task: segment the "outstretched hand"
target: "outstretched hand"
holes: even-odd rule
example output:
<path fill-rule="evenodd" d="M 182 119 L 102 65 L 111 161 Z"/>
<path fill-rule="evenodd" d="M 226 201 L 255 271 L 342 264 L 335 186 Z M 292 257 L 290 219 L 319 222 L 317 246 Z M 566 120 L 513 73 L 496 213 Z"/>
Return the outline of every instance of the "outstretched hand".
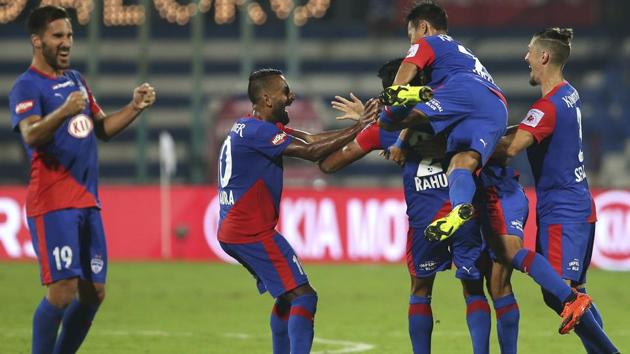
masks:
<path fill-rule="evenodd" d="M 369 99 L 366 103 L 363 114 L 361 114 L 358 120 L 362 124 L 366 126 L 369 124 L 376 122 L 378 116 L 379 110 L 379 103 L 377 99 Z"/>
<path fill-rule="evenodd" d="M 405 150 L 399 147 L 393 145 L 382 151 L 379 154 L 388 160 L 391 160 L 400 166 L 404 165 L 406 161 L 406 154 Z"/>
<path fill-rule="evenodd" d="M 335 96 L 336 101 L 332 101 L 331 104 L 332 108 L 340 111 L 345 114 L 336 117 L 337 120 L 343 120 L 348 119 L 355 120 L 359 120 L 364 111 L 364 106 L 363 102 L 352 93 L 350 95 L 351 101 L 341 96 Z"/>
<path fill-rule="evenodd" d="M 150 106 L 154 103 L 156 99 L 156 95 L 155 90 L 152 86 L 147 83 L 143 83 L 143 84 L 135 88 L 133 93 L 133 97 L 132 104 L 135 109 L 139 110 L 143 110 Z"/>

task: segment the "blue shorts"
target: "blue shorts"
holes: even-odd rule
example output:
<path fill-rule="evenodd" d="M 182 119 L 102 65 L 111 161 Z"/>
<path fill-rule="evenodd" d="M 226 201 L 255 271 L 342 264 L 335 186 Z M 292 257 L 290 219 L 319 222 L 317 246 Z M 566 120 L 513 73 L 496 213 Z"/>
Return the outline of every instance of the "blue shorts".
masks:
<path fill-rule="evenodd" d="M 587 270 L 590 265 L 595 232 L 595 223 L 581 222 L 583 223 L 575 223 L 553 224 L 539 223 L 537 237 L 537 252 L 545 256 L 556 272 L 564 279 L 570 280 L 581 284 L 586 282 L 586 276 Z"/>
<path fill-rule="evenodd" d="M 301 265 L 296 254 L 290 245 L 284 237 L 277 232 L 272 238 L 257 242 L 238 244 L 219 242 L 225 252 L 236 260 L 241 264 L 253 275 L 256 280 L 258 289 L 261 295 L 267 291 L 275 298 L 300 286 L 308 283 L 308 278 Z"/>
<path fill-rule="evenodd" d="M 481 273 L 476 265 L 482 256 L 485 247 L 480 234 L 478 221 L 474 219 L 461 226 L 450 239 L 442 242 L 428 242 L 424 237 L 424 227 L 410 228 L 408 234 L 406 254 L 407 265 L 410 275 L 419 278 L 430 277 L 438 272 L 450 269 L 453 262 L 457 268 L 456 277 L 460 279 L 471 280 L 481 280 Z"/>
<path fill-rule="evenodd" d="M 516 188 L 502 189 L 502 186 L 494 186 L 485 189 L 484 203 L 481 212 L 482 227 L 484 235 L 490 233 L 496 236 L 503 236 L 507 235 L 516 236 L 523 240 L 524 236 L 524 228 L 527 221 L 529 210 L 529 202 L 523 190 L 515 180 Z M 492 259 L 496 261 L 497 257 L 490 248 L 489 253 Z"/>
<path fill-rule="evenodd" d="M 59 280 L 77 277 L 96 283 L 105 283 L 107 271 L 107 253 L 105 237 L 99 208 L 82 208 L 80 209 L 66 209 L 58 210 L 34 217 L 28 217 L 28 223 L 34 248 L 39 261 L 41 281 L 45 285 L 53 283 Z"/>
<path fill-rule="evenodd" d="M 452 77 L 442 86 L 434 90 L 434 98 L 429 102 L 417 104 L 414 108 L 424 113 L 429 119 L 435 135 L 446 130 L 448 134 L 447 143 L 447 154 L 452 155 L 458 152 L 471 150 L 476 151 L 481 155 L 483 166 L 493 153 L 498 142 L 505 132 L 507 124 L 508 115 L 506 106 L 499 96 L 484 85 L 465 75 Z"/>

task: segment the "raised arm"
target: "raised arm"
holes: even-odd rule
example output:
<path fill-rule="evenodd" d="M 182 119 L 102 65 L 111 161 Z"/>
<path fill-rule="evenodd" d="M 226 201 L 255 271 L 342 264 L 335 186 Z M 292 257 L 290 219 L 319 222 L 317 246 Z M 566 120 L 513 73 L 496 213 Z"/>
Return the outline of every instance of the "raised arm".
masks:
<path fill-rule="evenodd" d="M 364 113 L 356 124 L 348 128 L 340 130 L 330 134 L 324 139 L 316 139 L 315 142 L 310 143 L 295 138 L 284 151 L 284 156 L 295 157 L 313 161 L 319 161 L 336 150 L 348 143 L 355 137 L 357 133 L 367 126 L 368 122 L 376 116 L 378 105 L 376 101 L 372 101 L 367 104 Z"/>
<path fill-rule="evenodd" d="M 150 106 L 155 102 L 156 96 L 154 88 L 146 82 L 140 86 L 134 89 L 132 101 L 117 112 L 107 115 L 102 112 L 95 118 L 95 133 L 98 138 L 104 141 L 108 141 L 118 134 L 134 121 L 139 116 L 142 111 Z"/>
<path fill-rule="evenodd" d="M 35 147 L 43 145 L 50 141 L 58 128 L 62 125 L 66 118 L 73 116 L 81 112 L 85 109 L 87 99 L 82 92 L 77 91 L 71 93 L 67 98 L 64 104 L 54 111 L 44 117 L 37 115 L 30 116 L 20 121 L 19 128 L 25 144 Z"/>

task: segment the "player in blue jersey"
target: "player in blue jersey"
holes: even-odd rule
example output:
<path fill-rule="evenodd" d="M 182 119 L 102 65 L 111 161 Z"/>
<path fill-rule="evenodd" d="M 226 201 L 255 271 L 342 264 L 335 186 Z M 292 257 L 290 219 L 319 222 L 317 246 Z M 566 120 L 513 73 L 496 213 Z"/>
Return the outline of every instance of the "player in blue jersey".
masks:
<path fill-rule="evenodd" d="M 13 130 L 19 134 L 31 163 L 31 168 L 26 205 L 26 211 L 34 248 L 38 258 L 42 284 L 47 285 L 47 292 L 35 312 L 33 320 L 32 353 L 75 353 L 86 336 L 95 315 L 104 298 L 107 267 L 107 254 L 97 189 L 98 180 L 97 139 L 109 140 L 132 122 L 141 112 L 155 101 L 155 91 L 147 83 L 135 89 L 130 103 L 118 112 L 108 115 L 100 108 L 81 74 L 70 68 L 70 55 L 73 42 L 73 34 L 69 16 L 62 7 L 45 6 L 32 10 L 27 21 L 33 52 L 31 67 L 14 82 L 9 98 Z M 63 327 L 58 335 L 60 323 Z"/>
<path fill-rule="evenodd" d="M 375 101 L 370 103 L 363 118 L 351 127 L 337 131 L 311 135 L 289 129 L 281 130 L 290 121 L 285 108 L 293 102 L 294 96 L 280 70 L 262 69 L 252 73 L 249 78 L 248 95 L 253 105 L 253 113 L 236 121 L 220 149 L 219 170 L 220 220 L 217 236 L 223 249 L 245 267 L 255 277 L 260 294 L 267 291 L 276 299 L 270 319 L 274 354 L 304 354 L 310 352 L 314 330 L 313 322 L 317 303 L 317 294 L 311 286 L 297 256 L 285 238 L 275 230 L 278 219 L 283 182 L 282 160 L 284 156 L 300 158 L 316 162 L 322 159 L 351 140 L 368 124 L 369 118 L 375 118 L 377 106 Z"/>
<path fill-rule="evenodd" d="M 484 293 L 482 278 L 485 266 L 484 247 L 479 230 L 479 224 L 475 218 L 458 230 L 455 237 L 444 242 L 431 242 L 425 239 L 422 232 L 432 221 L 443 216 L 451 209 L 448 193 L 448 180 L 442 168 L 443 159 L 423 156 L 423 152 L 410 151 L 403 166 L 402 174 L 410 228 L 409 227 L 406 255 L 407 265 L 411 280 L 411 292 L 409 300 L 408 317 L 409 333 L 414 353 L 430 353 L 433 322 L 431 300 L 434 281 L 437 273 L 451 268 L 453 262 L 457 268 L 456 275 L 462 282 L 467 309 L 466 317 L 475 354 L 489 353 L 490 309 Z M 327 173 L 332 173 L 376 150 L 386 151 L 398 141 L 399 132 L 388 132 L 372 123 L 358 134 L 355 139 L 320 162 L 320 169 Z M 361 101 L 353 96 L 353 102 L 337 96 L 338 101 L 333 102 L 333 107 L 345 113 L 341 118 L 359 118 L 363 109 Z M 390 86 L 402 59 L 387 62 L 379 71 L 384 87 Z M 434 139 L 428 133 L 412 132 L 408 138 L 414 142 L 418 139 Z"/>
<path fill-rule="evenodd" d="M 430 80 L 428 84 L 433 90 L 433 99 L 425 103 L 417 105 L 412 116 L 403 113 L 400 118 L 409 117 L 404 122 L 393 122 L 391 118 L 382 115 L 379 124 L 387 129 L 397 129 L 415 125 L 421 122 L 429 124 L 435 134 L 447 132 L 447 152 L 450 158 L 448 170 L 449 187 L 449 196 L 453 209 L 448 215 L 433 222 L 425 231 L 425 235 L 432 239 L 441 240 L 449 237 L 474 214 L 474 208 L 471 203 L 476 190 L 473 173 L 485 164 L 493 152 L 498 141 L 504 134 L 507 122 L 507 111 L 505 98 L 484 66 L 470 51 L 447 34 L 447 15 L 441 7 L 432 3 L 424 3 L 413 8 L 406 17 L 409 38 L 412 44 L 391 88 L 384 92 L 390 92 L 390 103 L 398 104 L 407 102 L 405 94 L 417 97 L 418 92 L 409 87 L 399 86 L 409 83 L 419 70 L 426 70 Z M 406 112 L 413 107 L 409 106 Z"/>
<path fill-rule="evenodd" d="M 535 34 L 529 44 L 525 60 L 530 66 L 530 85 L 540 85 L 542 98 L 534 103 L 514 134 L 508 135 L 502 142 L 497 152 L 502 152 L 511 157 L 526 149 L 535 180 L 537 199 L 537 251 L 547 258 L 557 273 L 579 292 L 585 294 L 586 275 L 590 262 L 594 238 L 595 218 L 595 208 L 585 173 L 582 145 L 581 104 L 578 92 L 564 79 L 563 69 L 569 57 L 573 33 L 571 29 L 548 28 Z M 618 351 L 603 331 L 601 317 L 595 306 L 591 305 L 575 328 L 588 353 L 614 353 Z M 558 313 L 565 315 L 566 306 L 564 310 L 557 298 L 543 289 L 544 301 Z M 561 334 L 569 331 L 564 327 L 560 328 Z"/>

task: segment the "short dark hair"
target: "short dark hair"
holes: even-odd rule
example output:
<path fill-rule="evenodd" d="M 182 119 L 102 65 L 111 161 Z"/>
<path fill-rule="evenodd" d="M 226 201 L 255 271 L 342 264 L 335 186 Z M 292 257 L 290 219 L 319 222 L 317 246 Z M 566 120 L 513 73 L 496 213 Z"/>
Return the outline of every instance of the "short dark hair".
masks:
<path fill-rule="evenodd" d="M 431 1 L 425 1 L 412 8 L 406 17 L 406 23 L 411 22 L 415 28 L 419 25 L 420 20 L 424 20 L 430 23 L 436 30 L 447 31 L 448 29 L 448 18 L 444 9 Z"/>
<path fill-rule="evenodd" d="M 534 34 L 534 40 L 537 45 L 540 45 L 551 52 L 551 62 L 560 65 L 564 65 L 568 60 L 571 50 L 571 41 L 573 38 L 573 28 L 567 28 L 549 27 Z"/>
<path fill-rule="evenodd" d="M 394 80 L 400 66 L 405 58 L 398 58 L 389 61 L 384 64 L 379 68 L 377 76 L 381 79 L 382 83 L 384 89 L 388 87 L 393 85 Z M 419 71 L 417 75 L 412 79 L 409 85 L 414 86 L 419 86 L 425 84 L 424 71 Z"/>
<path fill-rule="evenodd" d="M 249 77 L 248 90 L 248 97 L 252 103 L 256 103 L 260 97 L 260 93 L 264 87 L 268 84 L 269 80 L 271 77 L 283 75 L 283 73 L 281 70 L 269 68 L 264 68 L 252 72 Z"/>
<path fill-rule="evenodd" d="M 46 29 L 49 24 L 54 21 L 60 19 L 70 19 L 68 12 L 63 8 L 58 6 L 48 5 L 33 9 L 29 14 L 27 20 L 27 28 L 30 35 L 36 34 L 41 35 Z"/>

